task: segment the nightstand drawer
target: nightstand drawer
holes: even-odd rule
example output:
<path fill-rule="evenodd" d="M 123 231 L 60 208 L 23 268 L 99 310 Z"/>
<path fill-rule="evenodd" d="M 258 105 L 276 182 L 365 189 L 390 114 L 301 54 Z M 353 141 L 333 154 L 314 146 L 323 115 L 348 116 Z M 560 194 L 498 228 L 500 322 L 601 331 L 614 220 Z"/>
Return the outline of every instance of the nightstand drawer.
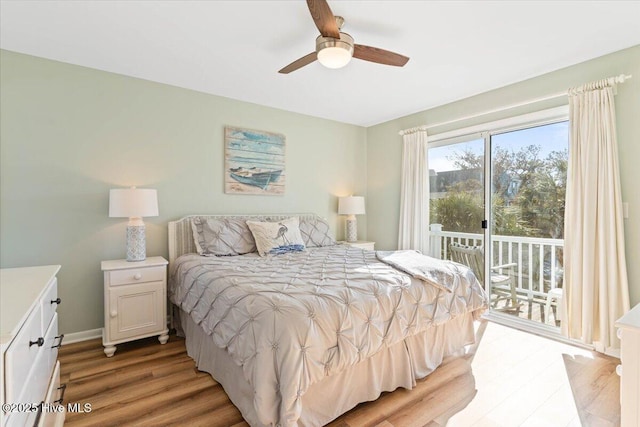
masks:
<path fill-rule="evenodd" d="M 124 270 L 115 270 L 109 272 L 109 286 L 115 286 L 129 284 L 157 281 L 162 281 L 165 279 L 166 269 L 164 266 L 161 267 L 133 268 Z"/>

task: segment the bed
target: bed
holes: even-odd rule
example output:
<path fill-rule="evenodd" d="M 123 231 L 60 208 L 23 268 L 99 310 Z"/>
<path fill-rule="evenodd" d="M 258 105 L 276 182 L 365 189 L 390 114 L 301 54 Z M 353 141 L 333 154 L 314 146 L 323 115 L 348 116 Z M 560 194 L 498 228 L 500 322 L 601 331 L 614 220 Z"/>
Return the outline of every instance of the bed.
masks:
<path fill-rule="evenodd" d="M 169 223 L 169 299 L 174 305 L 174 320 L 178 330 L 185 335 L 187 352 L 194 359 L 199 370 L 209 372 L 221 385 L 251 426 L 321 426 L 362 402 L 376 399 L 382 392 L 414 387 L 417 379 L 425 377 L 440 365 L 444 357 L 464 351 L 465 346 L 474 342 L 473 322 L 488 306 L 487 296 L 469 269 L 457 264 L 446 265 L 456 271 L 455 283 L 448 288 L 420 280 L 381 261 L 378 253 L 335 243 L 326 220 L 312 214 L 289 215 L 189 216 Z M 250 236 L 242 226 L 246 221 L 278 222 L 296 218 L 305 246 L 303 251 L 261 256 L 255 252 L 244 253 L 251 244 Z M 201 224 L 222 224 L 204 237 L 216 243 L 212 251 L 221 250 L 218 254 L 197 255 L 205 249 Z"/>

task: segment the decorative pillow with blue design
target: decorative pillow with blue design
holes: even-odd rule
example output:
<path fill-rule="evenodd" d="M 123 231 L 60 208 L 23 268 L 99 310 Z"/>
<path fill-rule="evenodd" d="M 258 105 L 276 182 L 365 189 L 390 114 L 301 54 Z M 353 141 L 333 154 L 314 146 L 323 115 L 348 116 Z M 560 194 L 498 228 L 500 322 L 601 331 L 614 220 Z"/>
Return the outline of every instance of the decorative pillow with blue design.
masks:
<path fill-rule="evenodd" d="M 299 220 L 296 216 L 285 220 L 274 222 L 261 222 L 248 220 L 246 223 L 250 230 L 254 238 L 260 256 L 274 255 L 291 252 L 303 251 L 305 247 L 300 231 L 299 224 Z"/>

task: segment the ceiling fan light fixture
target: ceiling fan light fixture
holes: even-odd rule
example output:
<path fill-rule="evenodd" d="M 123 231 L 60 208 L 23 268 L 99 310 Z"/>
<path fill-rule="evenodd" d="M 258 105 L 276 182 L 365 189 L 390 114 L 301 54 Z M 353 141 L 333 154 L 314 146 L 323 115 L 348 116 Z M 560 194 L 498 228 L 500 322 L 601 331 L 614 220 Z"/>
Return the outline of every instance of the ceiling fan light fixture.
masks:
<path fill-rule="evenodd" d="M 351 59 L 351 55 L 348 51 L 343 48 L 337 47 L 328 47 L 318 52 L 318 61 L 324 66 L 328 68 L 335 69 L 341 68 L 345 66 L 349 63 Z"/>
<path fill-rule="evenodd" d="M 340 32 L 340 39 L 320 36 L 316 39 L 316 49 L 318 61 L 325 67 L 333 69 L 341 68 L 347 65 L 350 61 L 352 57 L 354 49 L 354 42 L 352 37 L 345 33 Z"/>
<path fill-rule="evenodd" d="M 354 40 L 349 34 L 341 32 L 344 22 L 344 18 L 333 14 L 326 0 L 307 0 L 307 5 L 317 28 L 320 32 L 320 36 L 316 38 L 316 47 L 315 51 L 299 58 L 277 72 L 284 74 L 288 74 L 314 62 L 318 60 L 323 66 L 334 69 L 346 66 L 354 56 L 360 60 L 399 67 L 403 66 L 409 61 L 409 57 L 390 51 L 375 47 L 358 44 L 354 44 Z"/>

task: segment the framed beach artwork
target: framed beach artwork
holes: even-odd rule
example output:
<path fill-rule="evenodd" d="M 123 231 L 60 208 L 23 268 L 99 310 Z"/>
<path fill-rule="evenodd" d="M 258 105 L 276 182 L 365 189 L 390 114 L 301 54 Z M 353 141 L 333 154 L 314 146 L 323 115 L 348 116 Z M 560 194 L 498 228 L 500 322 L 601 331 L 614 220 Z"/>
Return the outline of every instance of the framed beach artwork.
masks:
<path fill-rule="evenodd" d="M 275 195 L 283 195 L 285 188 L 285 135 L 262 131 L 229 127 L 225 127 L 225 193 L 232 194 Z"/>

